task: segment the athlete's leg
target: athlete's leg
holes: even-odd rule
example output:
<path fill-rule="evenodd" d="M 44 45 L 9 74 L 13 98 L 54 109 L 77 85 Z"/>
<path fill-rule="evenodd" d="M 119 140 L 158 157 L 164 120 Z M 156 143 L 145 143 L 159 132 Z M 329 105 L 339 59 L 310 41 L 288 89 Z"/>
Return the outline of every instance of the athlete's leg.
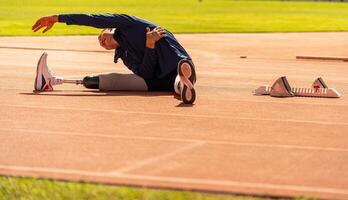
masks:
<path fill-rule="evenodd" d="M 34 87 L 35 91 L 52 91 L 54 85 L 66 83 L 73 84 L 83 84 L 87 88 L 94 89 L 98 89 L 106 91 L 116 90 L 147 91 L 148 89 L 146 82 L 140 77 L 134 74 L 120 74 L 116 73 L 108 74 L 97 76 L 88 76 L 81 80 L 77 80 L 65 79 L 61 77 L 54 76 L 50 69 L 48 68 L 47 63 L 47 53 L 43 53 L 38 62 L 37 66 L 36 79 L 35 77 Z"/>
<path fill-rule="evenodd" d="M 111 74 L 107 74 L 99 75 L 99 89 L 102 91 L 148 91 L 148 87 L 144 79 L 134 74 L 129 74 L 109 73 Z"/>

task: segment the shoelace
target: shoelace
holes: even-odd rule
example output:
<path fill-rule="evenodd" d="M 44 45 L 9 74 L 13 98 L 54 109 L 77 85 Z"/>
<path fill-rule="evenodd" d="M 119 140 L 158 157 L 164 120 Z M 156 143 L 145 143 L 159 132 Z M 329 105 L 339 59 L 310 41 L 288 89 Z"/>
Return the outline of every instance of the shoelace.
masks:
<path fill-rule="evenodd" d="M 63 79 L 59 77 L 53 76 L 50 81 L 51 85 L 58 85 L 63 83 Z"/>
<path fill-rule="evenodd" d="M 53 85 L 58 85 L 63 83 L 63 79 L 60 77 L 54 76 L 54 73 L 49 69 L 48 68 L 48 72 L 52 77 L 50 80 L 50 84 Z"/>

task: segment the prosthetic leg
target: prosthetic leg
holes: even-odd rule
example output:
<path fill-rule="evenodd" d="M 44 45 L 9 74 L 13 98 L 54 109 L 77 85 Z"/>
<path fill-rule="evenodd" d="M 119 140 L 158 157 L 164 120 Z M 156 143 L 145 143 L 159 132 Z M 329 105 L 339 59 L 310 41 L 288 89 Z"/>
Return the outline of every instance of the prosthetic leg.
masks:
<path fill-rule="evenodd" d="M 87 88 L 92 89 L 99 89 L 99 76 L 87 76 L 83 78 L 83 80 L 64 79 L 62 79 L 62 83 L 74 84 L 78 85 L 82 85 Z"/>
<path fill-rule="evenodd" d="M 34 85 L 34 90 L 37 91 L 52 91 L 54 85 L 57 85 L 65 83 L 73 84 L 77 84 L 77 85 L 81 84 L 85 86 L 86 88 L 95 89 L 99 89 L 99 77 L 97 76 L 90 77 L 90 76 L 85 77 L 83 80 L 76 80 L 66 79 L 59 77 L 55 76 L 49 69 L 47 65 L 47 56 L 48 56 L 46 52 L 44 52 L 41 56 L 39 60 L 37 66 L 37 70 Z"/>

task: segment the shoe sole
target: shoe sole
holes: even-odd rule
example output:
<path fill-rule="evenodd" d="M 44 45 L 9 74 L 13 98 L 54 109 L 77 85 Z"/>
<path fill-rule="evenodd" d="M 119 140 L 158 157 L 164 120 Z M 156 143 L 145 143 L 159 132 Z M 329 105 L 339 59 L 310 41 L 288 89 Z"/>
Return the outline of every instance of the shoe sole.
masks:
<path fill-rule="evenodd" d="M 46 57 L 46 53 L 43 53 L 40 58 L 37 64 L 36 76 L 35 79 L 34 87 L 35 91 L 42 91 L 41 86 L 42 88 L 42 68 L 40 66 L 41 60 L 42 60 L 45 55 Z M 38 85 L 39 84 L 41 85 Z"/>
<path fill-rule="evenodd" d="M 181 91 L 181 95 L 182 101 L 186 104 L 193 104 L 196 98 L 196 94 L 194 86 L 194 84 L 196 80 L 196 75 L 194 67 L 192 62 L 188 60 L 181 60 L 178 65 L 178 73 L 180 77 L 180 80 L 181 84 L 183 87 Z"/>

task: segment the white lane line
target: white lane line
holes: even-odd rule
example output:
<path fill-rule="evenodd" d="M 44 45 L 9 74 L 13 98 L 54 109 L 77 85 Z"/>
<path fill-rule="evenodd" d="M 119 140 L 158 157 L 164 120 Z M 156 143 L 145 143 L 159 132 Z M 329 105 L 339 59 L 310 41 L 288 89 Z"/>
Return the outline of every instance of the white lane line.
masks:
<path fill-rule="evenodd" d="M 312 124 L 329 125 L 344 126 L 348 126 L 348 123 L 340 122 L 317 121 L 307 120 L 295 120 L 264 118 L 239 117 L 228 116 L 218 115 L 213 115 L 191 114 L 168 113 L 154 112 L 135 111 L 119 110 L 115 110 L 110 108 L 110 110 L 104 109 L 81 108 L 64 107 L 42 106 L 17 105 L 7 104 L 0 104 L 0 106 L 5 107 L 12 107 L 21 108 L 36 109 L 59 110 L 81 111 L 88 112 L 93 112 L 116 113 L 126 114 L 147 115 L 159 116 L 172 117 L 183 117 L 196 118 L 219 119 L 244 120 L 251 121 L 267 121 L 276 122 L 299 123 L 307 123 Z"/>
<path fill-rule="evenodd" d="M 163 155 L 153 157 L 143 160 L 141 160 L 130 165 L 113 171 L 108 172 L 109 175 L 115 175 L 125 173 L 142 167 L 153 163 L 159 161 L 185 152 L 195 148 L 198 147 L 202 146 L 207 143 L 206 142 L 200 141 L 198 142 L 192 143 L 187 145 L 183 147 L 167 153 L 161 154 Z"/>
<path fill-rule="evenodd" d="M 36 173 L 40 172 L 49 173 L 53 173 L 63 175 L 72 175 L 93 177 L 112 178 L 117 180 L 119 177 L 119 183 L 122 184 L 122 179 L 127 179 L 134 180 L 134 186 L 140 181 L 153 181 L 155 185 L 157 182 L 161 182 L 157 184 L 168 183 L 172 183 L 176 184 L 176 187 L 180 187 L 183 184 L 194 184 L 199 187 L 206 186 L 204 187 L 219 186 L 228 187 L 232 190 L 232 187 L 243 188 L 260 189 L 281 190 L 297 192 L 312 192 L 320 194 L 348 195 L 348 190 L 346 189 L 330 187 L 321 187 L 300 185 L 284 184 L 261 183 L 226 180 L 205 179 L 193 178 L 172 177 L 164 176 L 137 175 L 127 174 L 113 174 L 111 175 L 107 173 L 80 170 L 39 167 L 20 166 L 14 165 L 0 165 L 0 170 L 6 171 L 15 171 Z"/>
<path fill-rule="evenodd" d="M 326 101 L 322 101 L 320 100 L 325 100 L 321 98 L 314 98 L 321 101 L 307 102 L 302 101 L 302 99 L 298 98 L 299 101 L 290 101 L 283 99 L 279 100 L 275 100 L 266 95 L 264 96 L 255 96 L 254 100 L 239 97 L 231 95 L 234 99 L 219 99 L 219 101 L 224 102 L 242 102 L 253 103 L 278 104 L 287 106 L 292 104 L 302 106 L 320 106 L 343 107 L 344 110 L 348 105 L 348 104 L 342 103 L 342 100 L 338 99 L 330 99 L 330 102 Z M 5 91 L 15 91 L 15 95 L 18 95 L 18 92 L 22 92 L 24 94 L 30 94 L 35 95 L 31 92 L 32 88 L 28 89 L 23 88 L 19 89 L 17 88 L 0 87 L 0 90 Z M 58 91 L 62 96 L 66 93 L 79 93 L 83 91 L 78 89 L 74 90 L 70 89 L 63 91 L 64 90 Z M 228 85 L 222 86 L 216 85 L 212 88 L 232 88 L 239 89 L 232 85 Z M 90 92 L 85 94 L 86 96 L 100 93 L 100 96 L 103 96 L 107 93 L 103 92 L 94 92 Z M 213 95 L 200 94 L 200 97 L 206 97 L 213 99 L 216 97 L 210 98 Z M 254 86 L 246 91 L 252 96 L 251 91 L 258 86 Z M 204 84 L 200 84 L 196 87 L 208 87 L 209 85 Z M 45 96 L 51 96 L 49 92 L 46 94 L 39 94 Z M 75 78 L 80 76 L 65 76 Z M 241 91 L 245 92 L 245 88 L 243 88 Z M 159 99 L 164 96 L 158 96 Z M 121 94 L 126 92 L 119 92 Z M 54 95 L 54 90 L 53 93 Z M 63 93 L 60 92 L 65 92 Z M 306 98 L 308 97 L 303 97 Z"/>
<path fill-rule="evenodd" d="M 146 180 L 177 183 L 181 183 L 185 184 L 189 183 L 191 184 L 206 185 L 215 185 L 235 187 L 257 188 L 260 189 L 274 189 L 291 191 L 304 192 L 326 193 L 335 194 L 341 194 L 348 195 L 348 189 L 334 188 L 326 187 L 304 186 L 299 185 L 281 184 L 259 183 L 249 182 L 235 181 L 225 180 L 203 179 L 191 178 L 171 177 L 159 176 L 141 175 L 123 174 L 118 177 L 133 179 L 138 180 Z"/>
<path fill-rule="evenodd" d="M 236 142 L 230 141 L 210 140 L 196 139 L 178 138 L 170 138 L 147 136 L 140 136 L 124 135 L 106 134 L 94 134 L 78 132 L 57 131 L 41 130 L 19 129 L 14 129 L 0 128 L 0 134 L 8 134 L 8 132 L 20 132 L 29 134 L 56 135 L 72 136 L 87 137 L 98 137 L 112 139 L 125 139 L 146 140 L 163 141 L 172 142 L 195 143 L 199 143 L 224 145 L 243 146 L 265 148 L 272 148 L 291 149 L 306 150 L 313 151 L 311 150 L 317 151 L 348 152 L 348 148 L 324 147 L 300 145 L 273 144 L 266 144 L 247 142 Z"/>
<path fill-rule="evenodd" d="M 62 168 L 42 167 L 36 167 L 24 166 L 12 165 L 8 165 L 0 164 L 0 170 L 11 170 L 18 171 L 37 172 L 53 173 L 66 174 L 76 175 L 91 176 L 97 176 L 106 177 L 107 175 L 107 173 L 103 172 L 96 172 L 83 170 L 71 169 Z"/>
<path fill-rule="evenodd" d="M 282 106 L 290 106 L 294 105 L 306 107 L 311 106 L 337 107 L 341 109 L 346 109 L 347 106 L 348 108 L 348 104 L 344 104 L 341 102 L 337 102 L 336 99 L 330 99 L 330 101 L 336 101 L 334 102 L 312 102 L 290 101 L 285 101 L 283 98 L 282 101 L 278 101 L 270 99 L 272 97 L 266 96 L 258 96 L 254 98 L 258 100 L 243 99 L 239 99 L 238 100 L 236 96 L 231 95 L 235 99 L 220 99 L 217 101 L 232 103 L 230 102 L 245 103 L 255 103 L 276 104 Z M 90 93 L 85 92 L 85 94 L 81 94 L 81 90 L 75 89 L 77 90 L 75 90 L 70 89 L 65 91 L 61 90 L 56 93 L 48 94 L 39 94 L 42 96 L 62 96 L 66 95 L 67 96 L 71 95 L 82 96 L 107 96 L 107 94 L 102 92 L 88 92 Z M 18 90 L 18 86 L 17 88 L 1 88 L 0 86 L 0 90 L 5 91 L 17 91 L 15 92 L 21 91 L 23 95 L 24 94 L 31 95 L 35 95 L 31 92 L 27 92 L 31 90 L 29 89 L 24 89 Z M 207 97 L 207 100 L 210 100 L 216 98 L 211 96 L 213 95 L 208 95 L 200 94 L 200 97 Z M 155 97 L 158 98 L 165 98 L 169 96 L 165 94 L 162 96 Z M 222 86 L 220 87 L 222 88 L 233 88 L 233 86 Z M 199 85 L 198 87 L 202 86 L 204 87 L 206 85 Z M 123 92 L 120 92 L 121 97 Z M 213 87 L 219 87 L 221 86 L 215 86 Z M 307 98 L 308 97 L 303 97 L 303 98 Z M 77 93 L 79 94 L 74 94 Z"/>

